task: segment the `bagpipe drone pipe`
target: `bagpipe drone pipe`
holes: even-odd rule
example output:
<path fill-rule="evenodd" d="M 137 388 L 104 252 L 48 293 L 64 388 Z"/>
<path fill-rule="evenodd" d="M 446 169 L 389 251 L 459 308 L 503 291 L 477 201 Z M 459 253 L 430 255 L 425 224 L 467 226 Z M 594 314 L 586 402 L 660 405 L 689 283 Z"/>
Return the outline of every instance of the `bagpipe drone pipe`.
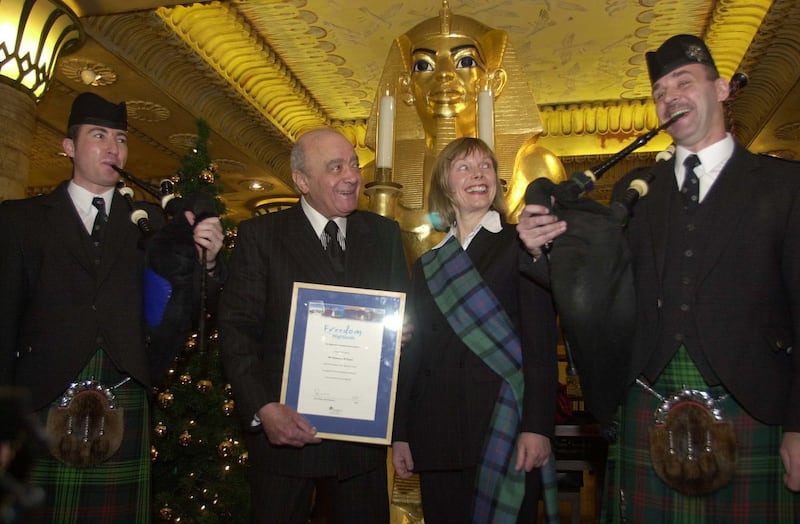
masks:
<path fill-rule="evenodd" d="M 193 226 L 186 218 L 185 211 L 191 211 L 195 216 L 194 224 L 217 214 L 213 197 L 201 190 L 180 198 L 175 198 L 172 182 L 168 180 L 162 181 L 160 189 L 156 189 L 114 165 L 115 170 L 124 178 L 160 201 L 164 218 L 162 227 L 155 229 L 147 212 L 133 201 L 133 191 L 121 182 L 118 189 L 131 207 L 131 221 L 139 227 L 141 233 L 140 244 L 145 253 L 144 294 L 144 315 L 152 377 L 157 381 L 163 378 L 171 363 L 183 348 L 193 329 L 197 327 L 199 346 L 202 351 L 205 339 L 207 276 L 205 269 L 205 252 L 203 248 L 199 266 L 197 248 L 193 238 Z"/>
<path fill-rule="evenodd" d="M 647 169 L 630 184 L 623 197 L 606 206 L 585 196 L 600 177 L 614 165 L 687 113 L 682 111 L 661 126 L 640 137 L 600 166 L 572 175 L 569 180 L 556 184 L 546 178 L 536 179 L 529 184 L 525 197 L 526 204 L 539 204 L 547 207 L 562 220 L 567 221 L 567 230 L 544 249 L 549 260 L 551 290 L 558 313 L 571 364 L 577 369 L 586 408 L 600 422 L 606 424 L 613 420 L 614 408 L 622 398 L 628 377 L 628 366 L 636 315 L 635 295 L 631 255 L 624 236 L 624 230 L 630 211 L 638 199 L 646 194 L 652 169 Z"/>

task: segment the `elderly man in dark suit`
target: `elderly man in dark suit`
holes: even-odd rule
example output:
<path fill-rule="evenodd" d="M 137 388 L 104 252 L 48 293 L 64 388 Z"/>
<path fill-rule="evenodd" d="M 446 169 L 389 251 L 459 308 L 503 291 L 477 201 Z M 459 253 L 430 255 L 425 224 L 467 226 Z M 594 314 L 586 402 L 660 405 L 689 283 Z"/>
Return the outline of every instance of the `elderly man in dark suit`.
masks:
<path fill-rule="evenodd" d="M 35 464 L 32 479 L 46 488 L 47 500 L 33 521 L 74 522 L 147 522 L 149 514 L 150 466 L 148 391 L 152 381 L 143 305 L 145 262 L 140 230 L 130 220 L 130 205 L 115 189 L 120 176 L 114 167 L 124 167 L 128 154 L 126 104 L 114 104 L 93 93 L 83 93 L 74 100 L 69 117 L 67 135 L 62 144 L 65 153 L 73 162 L 72 177 L 49 194 L 23 200 L 2 202 L 0 215 L 0 382 L 25 387 L 31 392 L 33 407 L 47 418 L 47 427 L 55 457 L 46 457 Z M 219 218 L 213 217 L 200 221 L 187 236 L 189 256 L 198 261 L 187 270 L 197 275 L 214 266 L 224 238 Z M 148 206 L 154 229 L 165 223 L 160 209 L 152 203 Z M 192 243 L 207 250 L 207 267 L 202 269 Z M 117 411 L 99 401 L 96 394 L 115 397 Z M 58 410 L 62 400 L 70 400 L 70 411 Z M 185 218 L 194 225 L 194 214 L 187 210 Z M 72 389 L 71 383 L 94 386 Z M 80 445 L 75 440 L 79 434 L 86 441 Z"/>
<path fill-rule="evenodd" d="M 291 155 L 292 177 L 302 199 L 290 209 L 244 221 L 239 226 L 237 244 L 231 257 L 230 274 L 220 303 L 220 336 L 226 371 L 233 387 L 238 410 L 248 424 L 256 427 L 247 440 L 251 467 L 253 522 L 305 524 L 309 516 L 315 484 L 330 496 L 330 523 L 388 522 L 386 447 L 318 438 L 310 423 L 293 409 L 279 402 L 293 286 L 296 281 L 405 292 L 409 280 L 398 223 L 372 213 L 356 210 L 362 183 L 358 157 L 348 139 L 332 129 L 317 129 L 300 136 Z"/>
<path fill-rule="evenodd" d="M 725 103 L 731 88 L 721 77 L 703 40 L 690 35 L 676 35 L 646 55 L 656 109 L 662 122 L 681 112 L 687 113 L 667 129 L 677 145 L 674 158 L 652 168 L 655 178 L 646 197 L 635 206 L 625 233 L 632 252 L 637 315 L 618 439 L 609 454 L 608 522 L 686 522 L 701 521 L 794 523 L 800 515 L 800 471 L 800 364 L 797 347 L 800 329 L 800 164 L 748 153 L 725 128 Z M 541 246 L 563 232 L 565 226 L 539 206 L 529 206 L 519 225 L 520 236 L 533 255 L 541 255 Z M 641 172 L 636 171 L 623 178 L 614 190 L 618 197 Z"/>

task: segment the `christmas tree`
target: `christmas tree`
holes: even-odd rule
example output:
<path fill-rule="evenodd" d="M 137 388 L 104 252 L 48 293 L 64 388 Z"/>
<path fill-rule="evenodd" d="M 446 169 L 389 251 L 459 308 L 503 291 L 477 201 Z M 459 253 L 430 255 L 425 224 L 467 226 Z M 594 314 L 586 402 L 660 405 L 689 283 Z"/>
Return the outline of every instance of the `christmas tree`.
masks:
<path fill-rule="evenodd" d="M 230 385 L 225 382 L 213 317 L 205 312 L 197 332 L 192 335 L 157 389 L 152 419 L 153 423 L 151 444 L 155 522 L 194 523 L 203 524 L 248 522 L 249 517 L 249 489 L 246 478 L 247 454 L 242 440 L 238 420 L 234 415 L 234 402 Z M 225 206 L 218 196 L 222 191 L 217 179 L 216 167 L 210 158 L 208 150 L 209 131 L 206 122 L 198 121 L 198 138 L 193 148 L 182 158 L 180 167 L 173 181 L 177 196 L 187 196 L 197 191 L 204 191 L 214 198 L 217 213 L 224 216 Z M 229 232 L 231 227 L 223 221 L 223 227 Z"/>

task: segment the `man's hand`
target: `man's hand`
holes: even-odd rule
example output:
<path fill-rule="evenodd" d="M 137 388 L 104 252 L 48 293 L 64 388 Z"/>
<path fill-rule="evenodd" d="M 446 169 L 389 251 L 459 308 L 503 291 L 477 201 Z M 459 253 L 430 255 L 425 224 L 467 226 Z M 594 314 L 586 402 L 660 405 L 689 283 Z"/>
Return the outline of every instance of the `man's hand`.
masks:
<path fill-rule="evenodd" d="M 800 491 L 800 432 L 784 432 L 782 443 L 780 450 L 780 455 L 782 459 L 785 471 L 784 478 L 784 483 L 789 490 L 796 492 Z"/>
<path fill-rule="evenodd" d="M 551 215 L 550 211 L 546 206 L 530 204 L 525 206 L 519 218 L 519 222 L 517 226 L 517 231 L 520 239 L 523 243 L 530 254 L 536 257 L 543 255 L 543 247 L 557 237 L 566 231 L 567 227 L 566 222 L 558 219 L 555 215 Z"/>
<path fill-rule="evenodd" d="M 307 444 L 316 444 L 322 441 L 316 436 L 317 430 L 303 417 L 293 409 L 277 402 L 273 402 L 262 407 L 258 412 L 262 427 L 270 442 L 276 445 L 286 445 L 296 447 L 302 447 Z"/>
<path fill-rule="evenodd" d="M 404 479 L 410 478 L 413 474 L 414 465 L 413 460 L 408 442 L 396 441 L 392 445 L 392 463 L 396 473 L 399 478 Z"/>
<path fill-rule="evenodd" d="M 219 217 L 208 217 L 195 225 L 195 216 L 193 212 L 189 211 L 185 211 L 185 216 L 189 224 L 194 226 L 193 233 L 193 238 L 198 250 L 198 256 L 200 256 L 204 247 L 206 250 L 206 268 L 209 272 L 216 266 L 216 258 L 222 248 L 224 235 L 221 223 Z"/>

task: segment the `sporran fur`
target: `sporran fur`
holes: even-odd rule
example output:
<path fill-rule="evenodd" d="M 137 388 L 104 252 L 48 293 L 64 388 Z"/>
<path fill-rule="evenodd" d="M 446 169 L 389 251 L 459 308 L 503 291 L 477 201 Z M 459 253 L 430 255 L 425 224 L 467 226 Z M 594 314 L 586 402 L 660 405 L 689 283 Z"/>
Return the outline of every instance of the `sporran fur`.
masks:
<path fill-rule="evenodd" d="M 106 461 L 118 450 L 122 441 L 124 424 L 123 419 L 123 408 L 116 407 L 113 391 L 91 380 L 72 384 L 61 398 L 58 406 L 51 407 L 48 414 L 46 429 L 49 438 L 48 447 L 53 456 L 65 464 L 75 467 L 90 467 Z"/>
<path fill-rule="evenodd" d="M 651 460 L 656 474 L 666 483 L 678 492 L 692 496 L 706 495 L 719 489 L 729 483 L 735 471 L 737 462 L 737 440 L 732 422 L 724 419 L 715 399 L 705 392 L 693 390 L 685 390 L 664 400 L 656 412 L 654 423 L 649 432 Z"/>

